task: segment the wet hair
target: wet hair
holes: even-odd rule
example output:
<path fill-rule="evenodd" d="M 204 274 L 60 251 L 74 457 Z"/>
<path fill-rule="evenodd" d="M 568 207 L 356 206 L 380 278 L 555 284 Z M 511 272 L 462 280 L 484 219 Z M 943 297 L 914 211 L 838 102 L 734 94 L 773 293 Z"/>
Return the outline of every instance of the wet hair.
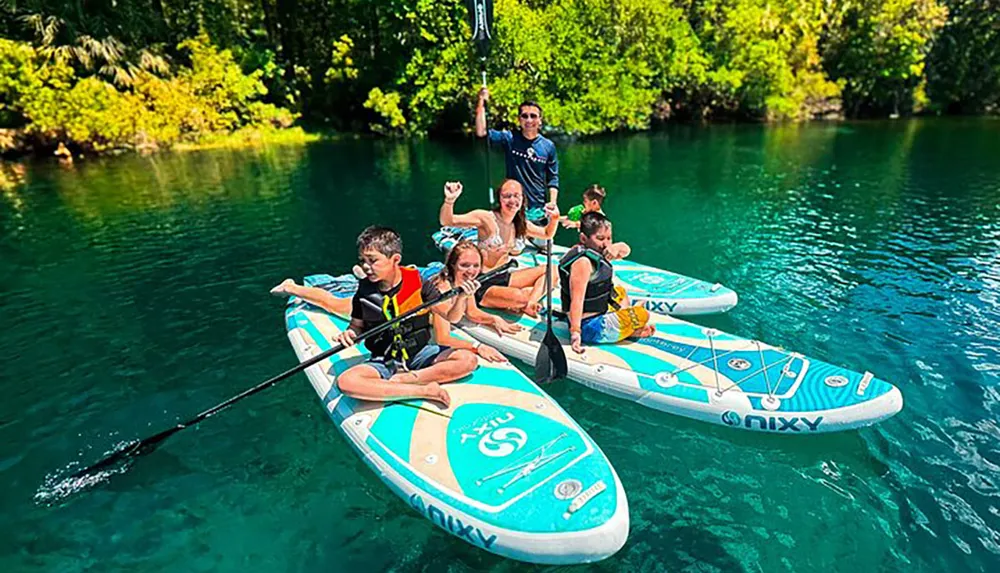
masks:
<path fill-rule="evenodd" d="M 373 250 L 378 252 L 387 257 L 397 254 L 402 255 L 402 243 L 399 234 L 394 230 L 390 228 L 381 226 L 369 226 L 358 236 L 357 241 L 358 252 L 362 253 Z"/>
<path fill-rule="evenodd" d="M 516 185 L 521 192 L 522 196 L 522 200 L 521 207 L 515 215 L 513 221 L 515 232 L 515 238 L 521 238 L 525 237 L 527 232 L 526 207 L 526 200 L 523 187 L 519 182 L 513 179 L 505 179 L 498 189 L 497 194 L 497 202 L 492 211 L 499 215 L 501 211 L 500 194 L 504 187 L 508 185 Z"/>
<path fill-rule="evenodd" d="M 482 263 L 482 254 L 476 244 L 469 240 L 460 240 L 449 251 L 445 260 L 445 266 L 437 276 L 437 282 L 446 281 L 453 287 L 458 286 L 455 284 L 457 273 L 457 264 L 462 254 L 469 251 L 475 252 Z"/>
<path fill-rule="evenodd" d="M 539 113 L 539 117 L 542 117 L 542 109 L 540 105 L 536 102 L 532 100 L 524 100 L 519 104 L 518 109 L 519 116 L 524 107 L 534 107 L 538 109 Z"/>
<path fill-rule="evenodd" d="M 594 212 L 588 212 L 583 214 L 580 221 L 580 229 L 581 233 L 589 237 L 594 235 L 598 231 L 603 228 L 610 229 L 612 225 L 610 220 L 604 215 L 596 211 Z"/>
<path fill-rule="evenodd" d="M 606 193 L 605 189 L 597 184 L 593 184 L 583 191 L 583 199 L 588 200 L 597 201 L 598 205 L 602 206 L 606 197 Z"/>

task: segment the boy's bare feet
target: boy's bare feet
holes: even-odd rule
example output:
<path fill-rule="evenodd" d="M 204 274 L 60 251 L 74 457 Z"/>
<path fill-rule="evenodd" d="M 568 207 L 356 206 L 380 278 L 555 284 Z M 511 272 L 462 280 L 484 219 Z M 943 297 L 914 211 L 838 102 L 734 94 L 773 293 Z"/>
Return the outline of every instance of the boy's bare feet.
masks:
<path fill-rule="evenodd" d="M 540 302 L 534 301 L 526 304 L 522 311 L 525 314 L 533 318 L 537 318 L 539 314 L 541 307 Z"/>
<path fill-rule="evenodd" d="M 655 325 L 651 324 L 648 324 L 638 331 L 636 333 L 635 338 L 642 338 L 650 336 L 654 334 L 656 330 Z"/>
<path fill-rule="evenodd" d="M 283 281 L 279 284 L 271 289 L 270 292 L 272 295 L 279 296 L 292 296 L 288 289 L 292 287 L 296 286 L 294 280 L 290 278 Z"/>
<path fill-rule="evenodd" d="M 426 395 L 426 399 L 440 403 L 447 409 L 450 405 L 450 397 L 447 391 L 437 383 L 433 382 L 426 385 L 424 388 Z"/>

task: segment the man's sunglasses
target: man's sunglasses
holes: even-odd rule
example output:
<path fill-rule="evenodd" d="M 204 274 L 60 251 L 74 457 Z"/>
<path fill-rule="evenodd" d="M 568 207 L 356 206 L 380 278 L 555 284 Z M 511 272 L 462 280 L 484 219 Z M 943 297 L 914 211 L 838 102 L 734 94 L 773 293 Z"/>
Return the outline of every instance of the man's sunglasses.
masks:
<path fill-rule="evenodd" d="M 540 117 L 539 114 L 533 113 L 521 113 L 520 116 L 521 119 L 536 119 Z"/>

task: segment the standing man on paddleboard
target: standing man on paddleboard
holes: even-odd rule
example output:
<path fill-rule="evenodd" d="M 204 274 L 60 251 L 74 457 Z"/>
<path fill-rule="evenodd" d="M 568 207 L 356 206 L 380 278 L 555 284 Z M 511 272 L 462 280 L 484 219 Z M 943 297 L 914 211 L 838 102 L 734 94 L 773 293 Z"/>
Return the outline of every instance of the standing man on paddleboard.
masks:
<path fill-rule="evenodd" d="M 487 129 L 485 105 L 489 98 L 489 90 L 484 86 L 479 92 L 475 118 L 476 134 L 478 138 L 489 137 L 490 144 L 499 144 L 505 153 L 506 178 L 518 180 L 523 187 L 527 204 L 527 221 L 545 225 L 545 215 L 543 211 L 547 203 L 556 206 L 559 188 L 557 151 L 554 143 L 539 132 L 542 122 L 542 110 L 536 102 L 526 101 L 520 104 L 518 116 L 520 131 L 499 130 Z M 545 199 L 548 191 L 549 201 Z"/>

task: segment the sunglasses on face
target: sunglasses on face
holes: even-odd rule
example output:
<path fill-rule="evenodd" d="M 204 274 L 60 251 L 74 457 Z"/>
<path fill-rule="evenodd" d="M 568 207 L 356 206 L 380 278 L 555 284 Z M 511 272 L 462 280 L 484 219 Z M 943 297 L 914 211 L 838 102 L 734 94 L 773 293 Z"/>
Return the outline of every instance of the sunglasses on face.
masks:
<path fill-rule="evenodd" d="M 521 119 L 535 119 L 539 118 L 539 114 L 533 113 L 521 113 L 520 116 Z"/>

